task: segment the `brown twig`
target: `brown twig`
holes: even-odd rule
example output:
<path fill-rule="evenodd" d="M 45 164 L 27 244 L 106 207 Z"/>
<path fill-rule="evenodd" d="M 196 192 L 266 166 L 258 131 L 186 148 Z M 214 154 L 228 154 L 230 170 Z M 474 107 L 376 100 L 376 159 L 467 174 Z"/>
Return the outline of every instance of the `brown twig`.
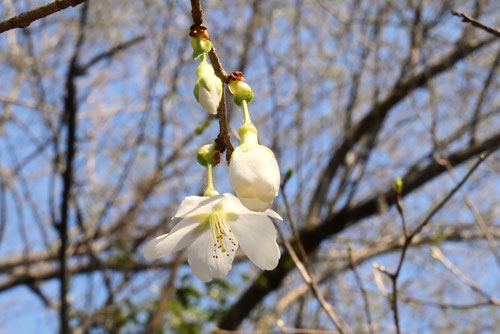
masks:
<path fill-rule="evenodd" d="M 0 22 L 0 33 L 17 28 L 24 28 L 28 26 L 33 22 L 40 19 L 62 10 L 67 8 L 71 6 L 74 7 L 86 1 L 87 0 L 56 0 L 49 3 L 39 7 L 20 14 Z"/>
<path fill-rule="evenodd" d="M 219 120 L 219 133 L 215 141 L 216 146 L 216 150 L 221 154 L 226 150 L 226 158 L 227 164 L 229 164 L 234 147 L 231 142 L 228 129 L 227 120 L 226 106 L 225 99 L 225 88 L 222 92 L 222 97 L 219 105 L 217 111 L 217 116 Z"/>
<path fill-rule="evenodd" d="M 227 124 L 227 114 L 225 100 L 225 90 L 223 86 L 223 92 L 221 100 L 217 110 L 217 114 L 219 121 L 219 133 L 215 141 L 217 151 L 221 154 L 226 150 L 226 162 L 229 164 L 234 147 L 231 142 Z M 212 48 L 209 53 L 209 56 L 215 73 L 225 84 L 229 83 L 230 77 L 223 68 L 215 48 L 212 42 Z M 191 30 L 201 27 L 205 31 L 207 31 L 204 21 L 203 11 L 200 0 L 191 0 L 192 15 L 193 23 Z"/>
<path fill-rule="evenodd" d="M 485 31 L 498 37 L 500 37 L 500 30 L 487 25 L 475 19 L 464 13 L 455 10 L 451 10 L 452 15 L 462 18 L 462 21 L 470 24 Z"/>

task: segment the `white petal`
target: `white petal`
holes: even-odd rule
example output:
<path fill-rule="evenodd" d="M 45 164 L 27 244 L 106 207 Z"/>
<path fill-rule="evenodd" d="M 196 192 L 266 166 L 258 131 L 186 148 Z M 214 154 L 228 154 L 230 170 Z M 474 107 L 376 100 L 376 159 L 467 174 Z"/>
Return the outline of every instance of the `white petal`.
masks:
<path fill-rule="evenodd" d="M 232 266 L 233 259 L 238 246 L 237 242 L 232 243 L 227 236 L 223 235 L 223 242 L 225 246 L 225 252 L 222 252 L 222 248 L 214 248 L 214 243 L 210 231 L 208 230 L 200 235 L 193 244 L 190 245 L 187 250 L 188 261 L 195 275 L 201 280 L 205 282 L 211 281 L 213 277 L 220 278 L 226 276 Z"/>
<path fill-rule="evenodd" d="M 271 201 L 261 201 L 260 199 L 253 197 L 240 197 L 241 202 L 245 205 L 245 206 L 253 211 L 260 212 L 264 211 L 269 208 L 272 203 L 272 199 Z"/>
<path fill-rule="evenodd" d="M 231 185 L 234 190 L 245 206 L 254 211 L 263 211 L 269 208 L 279 191 L 280 179 L 280 173 L 278 164 L 272 152 L 266 146 L 258 145 L 258 146 L 245 152 L 241 147 L 236 148 L 232 155 L 229 170 L 229 176 Z"/>
<path fill-rule="evenodd" d="M 262 213 L 266 214 L 268 216 L 282 221 L 283 219 L 278 213 L 270 209 L 268 209 Z"/>
<path fill-rule="evenodd" d="M 223 203 L 224 207 L 224 211 L 239 214 L 253 214 L 254 212 L 249 210 L 248 208 L 243 205 L 239 198 L 230 193 L 224 193 L 223 195 L 225 199 Z"/>
<path fill-rule="evenodd" d="M 276 239 L 276 230 L 270 219 L 264 215 L 250 214 L 252 215 L 241 215 L 234 221 L 230 221 L 231 228 L 243 251 L 252 262 L 261 269 L 268 270 L 274 269 L 278 264 L 280 256 L 280 251 Z"/>
<path fill-rule="evenodd" d="M 179 207 L 174 217 L 180 218 L 189 217 L 196 214 L 204 213 L 208 213 L 212 212 L 214 207 L 223 199 L 223 195 L 218 195 L 213 197 L 197 196 L 190 196 L 185 198 Z"/>
<path fill-rule="evenodd" d="M 212 86 L 210 91 L 209 91 L 204 87 L 201 84 L 200 87 L 198 91 L 198 97 L 199 103 L 203 106 L 206 111 L 210 113 L 215 115 L 217 112 L 217 108 L 220 101 L 220 96 L 218 95 L 216 87 L 214 85 Z"/>
<path fill-rule="evenodd" d="M 183 219 L 172 229 L 170 233 L 157 237 L 147 243 L 144 252 L 144 257 L 149 260 L 155 259 L 161 257 L 167 256 L 172 253 L 180 250 L 186 247 L 196 239 L 199 235 L 194 232 L 195 228 L 199 226 L 199 222 L 193 219 Z"/>
<path fill-rule="evenodd" d="M 235 213 L 239 215 L 250 214 L 264 215 L 280 220 L 284 220 L 279 214 L 274 211 L 270 209 L 263 211 L 252 211 L 242 204 L 242 200 L 235 196 L 229 193 L 224 193 L 223 196 L 225 197 L 224 206 L 224 210 L 227 212 Z"/>

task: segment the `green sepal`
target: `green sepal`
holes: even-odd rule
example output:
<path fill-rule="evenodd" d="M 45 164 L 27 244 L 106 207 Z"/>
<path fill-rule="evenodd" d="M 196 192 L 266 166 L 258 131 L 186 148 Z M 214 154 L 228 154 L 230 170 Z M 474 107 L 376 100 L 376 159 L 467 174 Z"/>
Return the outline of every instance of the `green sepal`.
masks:
<path fill-rule="evenodd" d="M 242 105 L 242 101 L 250 102 L 253 98 L 253 94 L 237 94 L 239 95 L 234 95 L 234 98 L 233 98 L 236 105 L 240 106 Z"/>
<path fill-rule="evenodd" d="M 197 82 L 194 87 L 193 93 L 195 98 L 196 98 L 197 102 L 199 102 L 198 93 L 199 95 L 199 86 Z"/>
<path fill-rule="evenodd" d="M 211 77 L 203 76 L 197 80 L 197 84 L 201 84 L 206 90 L 210 92 L 211 90 L 211 88 L 209 84 L 209 80 L 212 79 L 213 81 L 213 77 Z"/>
<path fill-rule="evenodd" d="M 207 162 L 199 153 L 197 156 L 197 162 L 201 165 L 205 167 L 209 164 Z"/>
<path fill-rule="evenodd" d="M 217 93 L 220 97 L 222 94 L 223 85 L 221 79 L 216 76 L 214 80 L 215 81 L 215 85 L 217 90 Z"/>
<path fill-rule="evenodd" d="M 212 45 L 210 41 L 199 37 L 192 37 L 191 40 L 191 44 L 193 48 L 193 53 L 192 58 L 195 59 L 199 58 L 199 57 L 205 53 L 209 53 L 212 48 Z"/>

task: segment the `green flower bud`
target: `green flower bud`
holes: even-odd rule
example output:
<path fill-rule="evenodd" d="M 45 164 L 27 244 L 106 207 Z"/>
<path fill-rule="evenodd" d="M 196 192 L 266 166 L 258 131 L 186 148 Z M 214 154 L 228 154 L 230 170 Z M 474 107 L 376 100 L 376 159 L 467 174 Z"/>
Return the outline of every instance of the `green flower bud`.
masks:
<path fill-rule="evenodd" d="M 234 96 L 234 101 L 238 106 L 242 106 L 242 101 L 246 101 L 248 103 L 253 99 L 254 95 L 250 85 L 249 85 L 243 81 L 236 80 L 232 80 L 228 85 L 231 92 Z"/>
<path fill-rule="evenodd" d="M 395 190 L 397 194 L 401 194 L 403 189 L 403 182 L 401 177 L 398 177 L 395 182 L 393 186 L 394 191 Z"/>
<path fill-rule="evenodd" d="M 213 144 L 208 144 L 203 146 L 199 148 L 197 155 L 197 161 L 203 166 L 207 167 L 208 164 L 214 166 L 217 164 L 216 159 L 216 155 L 215 144 L 211 143 Z"/>

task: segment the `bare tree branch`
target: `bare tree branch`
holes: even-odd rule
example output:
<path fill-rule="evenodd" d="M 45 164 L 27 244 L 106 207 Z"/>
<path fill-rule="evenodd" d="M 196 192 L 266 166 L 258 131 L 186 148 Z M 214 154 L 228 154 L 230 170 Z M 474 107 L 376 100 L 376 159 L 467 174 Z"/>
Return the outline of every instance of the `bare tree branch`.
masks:
<path fill-rule="evenodd" d="M 464 13 L 454 10 L 450 12 L 455 16 L 462 18 L 462 21 L 465 22 L 469 23 L 476 27 L 481 29 L 495 36 L 500 37 L 500 30 L 497 29 L 487 25 L 475 19 Z"/>
<path fill-rule="evenodd" d="M 87 0 L 56 0 L 47 4 L 31 10 L 10 18 L 4 21 L 0 22 L 0 33 L 13 29 L 18 28 L 24 28 L 28 26 L 33 22 L 40 19 L 67 8 L 71 6 L 74 7 L 86 1 Z"/>

